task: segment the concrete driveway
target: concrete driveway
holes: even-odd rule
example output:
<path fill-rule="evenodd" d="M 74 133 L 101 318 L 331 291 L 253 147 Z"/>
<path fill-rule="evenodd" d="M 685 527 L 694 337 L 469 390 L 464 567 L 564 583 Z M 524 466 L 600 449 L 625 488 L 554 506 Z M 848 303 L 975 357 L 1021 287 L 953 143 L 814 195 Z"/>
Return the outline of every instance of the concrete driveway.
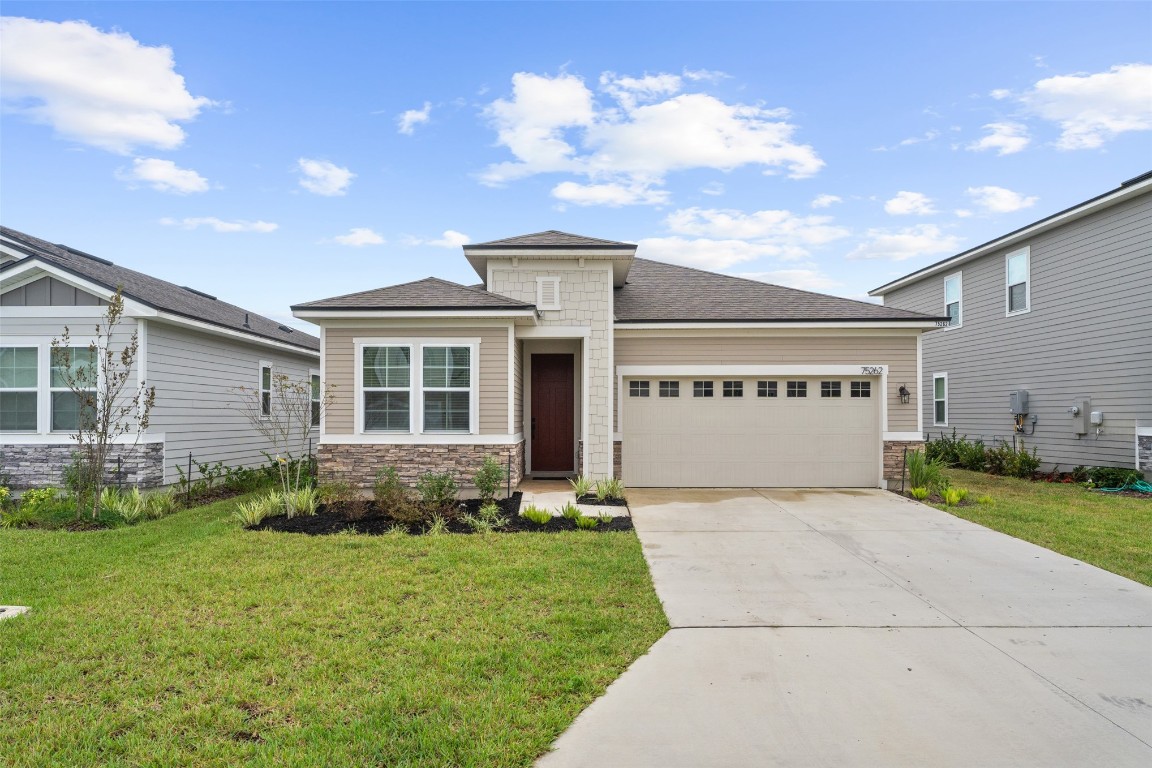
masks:
<path fill-rule="evenodd" d="M 672 629 L 582 714 L 538 765 L 638 768 L 778 766 L 1152 766 L 1152 588 L 882 491 L 724 490 L 631 490 L 632 514 Z"/>

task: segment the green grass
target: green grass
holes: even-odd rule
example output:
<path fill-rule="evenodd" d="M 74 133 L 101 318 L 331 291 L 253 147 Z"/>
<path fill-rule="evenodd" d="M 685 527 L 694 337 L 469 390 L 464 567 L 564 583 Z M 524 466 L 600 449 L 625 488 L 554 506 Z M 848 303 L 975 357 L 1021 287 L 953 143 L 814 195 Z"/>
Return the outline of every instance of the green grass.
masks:
<path fill-rule="evenodd" d="M 993 496 L 993 503 L 959 507 L 937 506 L 955 515 L 1100 567 L 1152 587 L 1152 500 L 1091 491 L 1076 485 L 1035 482 L 949 468 L 945 473 L 955 486 L 969 488 L 969 502 L 985 495 Z"/>
<path fill-rule="evenodd" d="M 242 531 L 229 515 L 234 499 L 132 527 L 81 533 L 35 530 L 0 530 L 0 603 L 33 606 L 29 614 L 0 622 L 0 765 L 259 766 L 514 766 L 531 764 L 592 700 L 667 629 L 635 535 L 583 533 L 421 537 L 311 536 Z"/>

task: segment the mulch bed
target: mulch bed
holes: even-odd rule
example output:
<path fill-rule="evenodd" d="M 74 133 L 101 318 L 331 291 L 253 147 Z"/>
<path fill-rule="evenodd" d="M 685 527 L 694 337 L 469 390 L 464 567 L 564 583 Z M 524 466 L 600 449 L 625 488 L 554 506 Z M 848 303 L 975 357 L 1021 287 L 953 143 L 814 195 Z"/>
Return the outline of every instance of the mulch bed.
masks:
<path fill-rule="evenodd" d="M 587 494 L 577 498 L 577 503 L 580 504 L 600 506 L 628 506 L 625 499 L 613 497 L 607 497 L 601 501 L 595 494 Z"/>
<path fill-rule="evenodd" d="M 897 495 L 901 495 L 906 498 L 926 504 L 933 504 L 946 505 L 942 496 L 938 493 L 933 493 L 923 500 L 917 499 L 909 492 L 906 491 L 902 494 L 897 491 L 892 491 Z M 970 497 L 950 506 L 959 507 L 975 506 L 979 504 Z"/>
<path fill-rule="evenodd" d="M 395 525 L 403 525 L 412 536 L 426 534 L 426 525 L 421 523 L 405 525 L 394 520 L 372 502 L 366 502 L 357 509 L 346 505 L 321 506 L 316 515 L 290 518 L 282 516 L 268 518 L 250 530 L 265 530 L 313 535 L 327 535 L 349 532 L 370 535 L 387 534 Z M 517 492 L 510 497 L 496 502 L 508 520 L 507 524 L 493 533 L 518 533 L 525 532 L 550 533 L 578 530 L 573 520 L 555 517 L 544 525 L 538 525 L 518 516 L 523 493 Z M 476 514 L 481 506 L 480 499 L 470 499 L 459 502 L 459 514 L 447 523 L 448 532 L 455 534 L 471 534 L 476 532 L 460 518 L 465 514 Z M 630 531 L 634 529 L 630 516 L 612 518 L 609 522 L 601 523 L 590 531 L 595 532 Z"/>

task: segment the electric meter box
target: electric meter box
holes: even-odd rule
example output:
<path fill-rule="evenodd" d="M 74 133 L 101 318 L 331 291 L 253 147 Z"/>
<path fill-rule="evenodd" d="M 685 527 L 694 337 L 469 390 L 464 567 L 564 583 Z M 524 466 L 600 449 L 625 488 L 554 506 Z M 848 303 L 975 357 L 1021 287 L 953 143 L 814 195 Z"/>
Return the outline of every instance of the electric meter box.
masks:
<path fill-rule="evenodd" d="M 1015 415 L 1023 415 L 1029 413 L 1029 394 L 1027 390 L 1018 390 L 1010 393 L 1010 412 Z"/>

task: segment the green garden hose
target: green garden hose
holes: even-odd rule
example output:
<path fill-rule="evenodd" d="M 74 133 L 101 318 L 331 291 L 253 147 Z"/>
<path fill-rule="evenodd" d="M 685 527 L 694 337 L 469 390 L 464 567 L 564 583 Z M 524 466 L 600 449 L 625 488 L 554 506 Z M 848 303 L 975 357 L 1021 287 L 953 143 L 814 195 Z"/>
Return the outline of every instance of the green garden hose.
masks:
<path fill-rule="evenodd" d="M 1120 487 L 1114 488 L 1103 488 L 1095 489 L 1104 492 L 1118 492 L 1130 490 L 1145 493 L 1152 493 L 1152 484 L 1142 480 L 1131 481 Z"/>

